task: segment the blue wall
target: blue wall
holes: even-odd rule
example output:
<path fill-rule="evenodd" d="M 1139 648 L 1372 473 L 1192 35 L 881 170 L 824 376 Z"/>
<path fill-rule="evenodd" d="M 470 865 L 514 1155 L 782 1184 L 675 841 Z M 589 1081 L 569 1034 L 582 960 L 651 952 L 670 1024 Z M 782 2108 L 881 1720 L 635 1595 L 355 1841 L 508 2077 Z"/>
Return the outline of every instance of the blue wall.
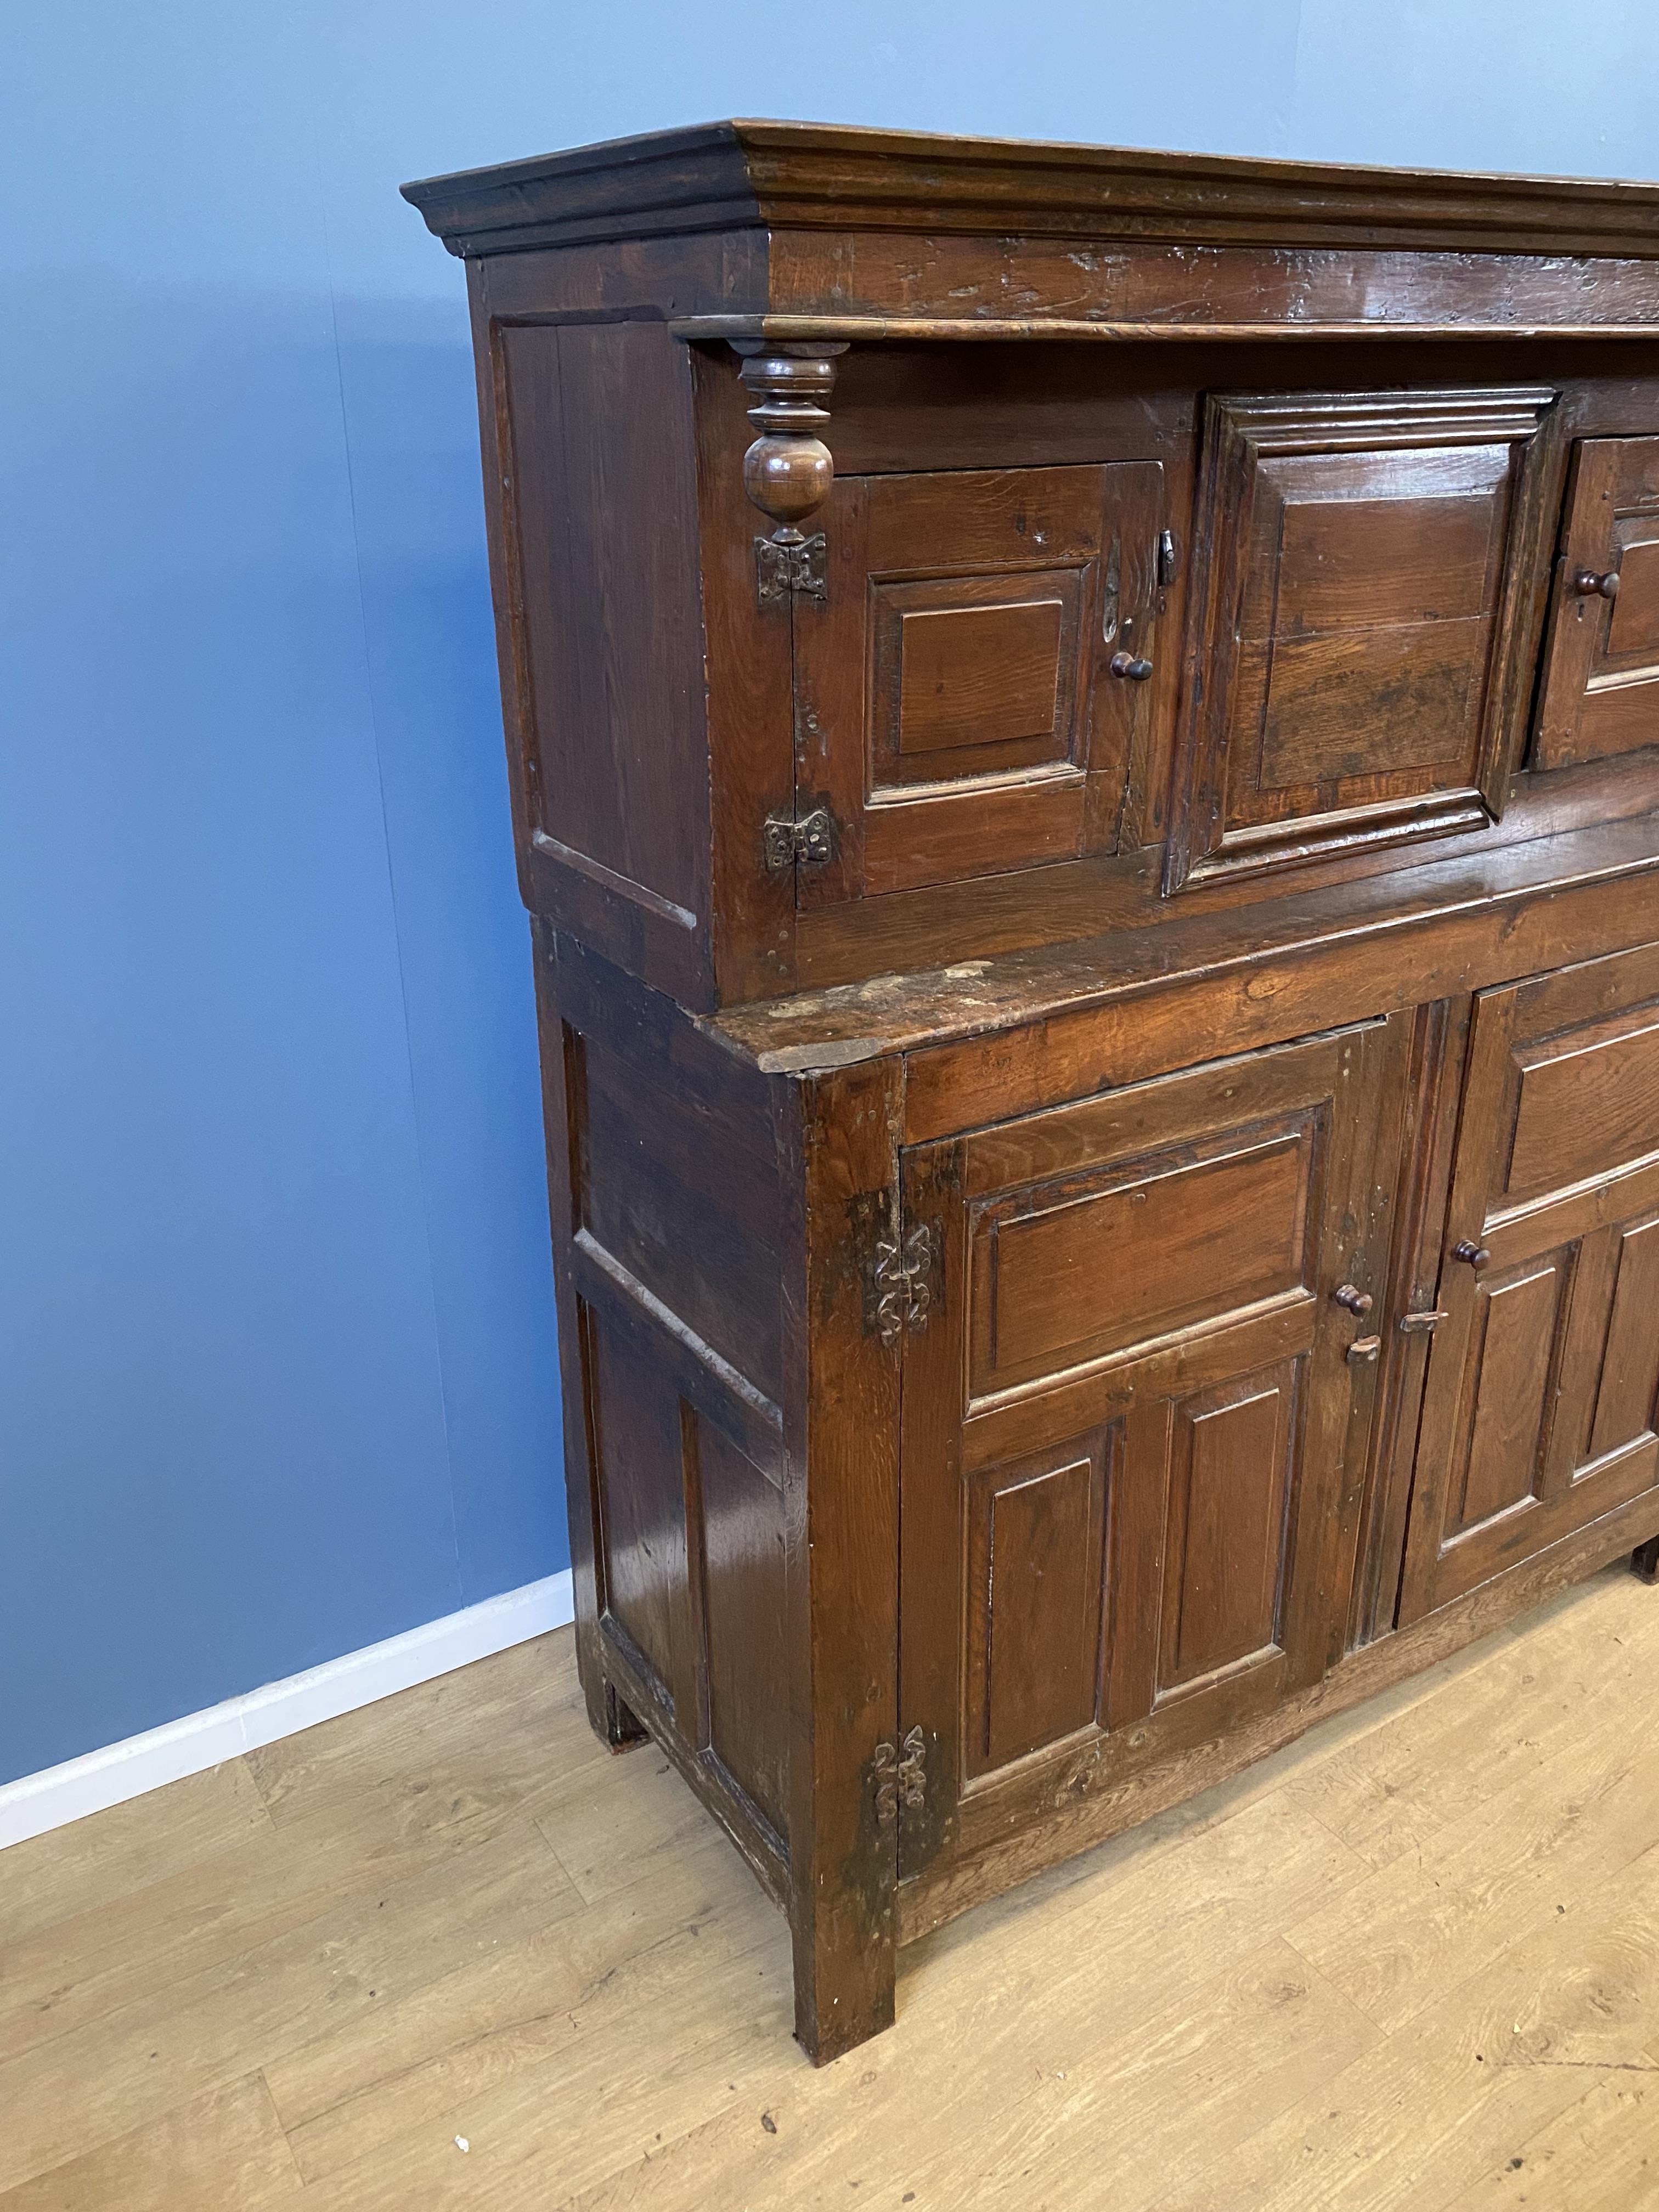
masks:
<path fill-rule="evenodd" d="M 1659 175 L 1659 39 L 1646 0 L 1609 0 L 1566 29 L 1558 0 L 1059 4 L 670 5 L 175 0 L 147 9 L 60 3 L 7 11 L 0 53 L 0 1782 L 552 1571 L 567 1559 L 526 934 L 512 883 L 461 273 L 395 195 L 404 178 L 708 116 L 799 110 L 854 121 L 1262 153 Z"/>

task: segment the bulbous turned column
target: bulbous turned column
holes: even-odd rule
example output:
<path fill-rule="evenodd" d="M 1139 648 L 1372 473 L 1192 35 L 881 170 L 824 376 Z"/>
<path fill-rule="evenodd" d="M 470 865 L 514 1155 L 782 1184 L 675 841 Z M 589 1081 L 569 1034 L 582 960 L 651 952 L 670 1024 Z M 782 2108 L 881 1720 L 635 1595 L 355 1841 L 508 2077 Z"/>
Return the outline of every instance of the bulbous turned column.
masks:
<path fill-rule="evenodd" d="M 830 419 L 826 404 L 834 387 L 837 356 L 847 349 L 846 343 L 772 344 L 758 341 L 738 341 L 733 347 L 742 358 L 741 378 L 756 401 L 746 411 L 761 434 L 744 455 L 744 483 L 750 501 L 777 525 L 771 541 L 781 547 L 795 547 L 805 543 L 799 525 L 827 501 L 834 479 L 833 457 L 820 434 Z"/>

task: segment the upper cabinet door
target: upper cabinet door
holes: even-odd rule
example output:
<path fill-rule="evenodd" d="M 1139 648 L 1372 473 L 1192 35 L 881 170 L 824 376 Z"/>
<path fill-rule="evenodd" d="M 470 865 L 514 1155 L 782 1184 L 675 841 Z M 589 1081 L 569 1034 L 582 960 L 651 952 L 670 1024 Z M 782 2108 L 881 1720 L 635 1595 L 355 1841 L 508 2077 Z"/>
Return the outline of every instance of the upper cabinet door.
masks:
<path fill-rule="evenodd" d="M 1659 1396 L 1659 947 L 1649 946 L 1480 994 L 1476 1003 L 1448 1222 L 1409 1528 L 1400 1620 L 1408 1622 L 1618 1507 L 1659 1482 L 1656 1401 Z"/>
<path fill-rule="evenodd" d="M 1561 554 L 1556 568 L 1534 764 L 1547 769 L 1659 744 L 1659 437 L 1585 441 L 1576 447 Z"/>
<path fill-rule="evenodd" d="M 802 907 L 1005 871 L 1114 848 L 1131 746 L 1151 706 L 1163 475 L 1158 463 L 852 477 L 836 483 L 824 520 L 829 569 L 823 598 L 798 595 L 794 614 L 797 815 L 827 811 L 829 854 L 796 870 Z"/>
<path fill-rule="evenodd" d="M 1212 398 L 1206 410 L 1193 586 L 1194 628 L 1166 885 L 1339 851 L 1479 826 L 1498 814 L 1529 676 L 1529 616 L 1540 536 L 1540 450 L 1554 392 L 1532 388 Z"/>

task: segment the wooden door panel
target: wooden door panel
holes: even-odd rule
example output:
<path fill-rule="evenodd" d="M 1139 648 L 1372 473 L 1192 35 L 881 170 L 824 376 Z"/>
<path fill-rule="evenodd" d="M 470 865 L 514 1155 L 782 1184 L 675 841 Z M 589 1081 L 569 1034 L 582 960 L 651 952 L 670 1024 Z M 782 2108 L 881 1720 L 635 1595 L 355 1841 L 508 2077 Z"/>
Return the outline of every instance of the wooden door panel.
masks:
<path fill-rule="evenodd" d="M 1639 1494 L 1659 1470 L 1654 1422 L 1659 1361 L 1659 949 L 1649 945 L 1476 998 L 1437 1303 L 1443 1314 L 1430 1356 L 1401 1601 L 1401 1621 L 1414 1619 Z"/>
<path fill-rule="evenodd" d="M 1144 1085 L 905 1154 L 905 1216 L 937 1227 L 941 1253 L 927 1325 L 906 1335 L 901 1482 L 901 1720 L 927 1741 L 927 1814 L 901 1827 L 901 1865 L 911 1874 L 1040 1810 L 1055 1763 L 1080 1756 L 1134 1763 L 1317 1676 L 1340 1641 L 1357 1520 L 1352 1438 L 1362 1455 L 1374 1365 L 1346 1356 L 1367 1324 L 1334 1300 L 1335 1288 L 1381 1279 L 1385 1237 L 1373 1212 L 1380 1128 L 1403 1071 L 1405 1026 L 1379 1022 Z"/>
<path fill-rule="evenodd" d="M 1538 1494 L 1546 1438 L 1545 1417 L 1573 1256 L 1570 1251 L 1528 1262 L 1504 1279 L 1479 1284 L 1471 1363 L 1473 1404 L 1458 1498 L 1449 1526 L 1459 1536 Z"/>
<path fill-rule="evenodd" d="M 1298 793 L 1324 787 L 1349 785 L 1379 775 L 1381 757 L 1375 726 L 1378 702 L 1386 698 L 1400 725 L 1387 753 L 1389 772 L 1434 769 L 1457 763 L 1466 748 L 1459 740 L 1478 702 L 1490 641 L 1489 618 L 1277 641 L 1241 654 L 1241 673 L 1263 699 L 1254 792 L 1234 799 L 1233 827 L 1285 818 L 1298 806 Z"/>
<path fill-rule="evenodd" d="M 1313 1289 L 1269 1305 L 1241 1321 L 1198 1323 L 1142 1351 L 1090 1364 L 1024 1389 L 969 1402 L 959 1445 L 964 1468 L 992 1466 L 1046 1445 L 1054 1437 L 1077 1434 L 1124 1417 L 1131 1407 L 1152 1395 L 1171 1402 L 1220 1385 L 1240 1373 L 1251 1372 L 1299 1354 L 1310 1340 L 1318 1295 Z"/>
<path fill-rule="evenodd" d="M 1634 538 L 1625 536 L 1619 560 L 1620 593 L 1611 610 L 1607 645 L 1607 658 L 1616 662 L 1637 659 L 1644 669 L 1643 681 L 1649 680 L 1645 672 L 1659 660 L 1659 540 L 1650 537 Z M 1652 530 L 1659 517 L 1644 518 L 1644 527 Z"/>
<path fill-rule="evenodd" d="M 1595 1461 L 1656 1429 L 1656 1398 L 1659 1396 L 1659 1218 L 1649 1218 L 1626 1228 L 1620 1237 L 1614 1288 L 1592 1415 L 1589 1456 Z"/>
<path fill-rule="evenodd" d="M 1294 861 L 1328 850 L 1447 832 L 1496 818 L 1509 771 L 1509 723 L 1527 681 L 1528 572 L 1542 524 L 1536 489 L 1552 391 L 1517 387 L 1441 392 L 1212 397 L 1205 420 L 1187 706 L 1165 884 Z"/>
<path fill-rule="evenodd" d="M 971 1395 L 976 1400 L 1152 1340 L 1206 1316 L 1212 1319 L 1306 1288 L 1312 1260 L 1309 1241 L 1310 1200 L 1318 1151 L 1319 1117 L 1307 1114 L 1289 1125 L 1249 1128 L 1037 1188 L 977 1209 L 972 1227 Z"/>
<path fill-rule="evenodd" d="M 1583 441 L 1575 448 L 1567 495 L 1565 520 L 1553 582 L 1533 763 L 1547 769 L 1659 744 L 1659 437 Z M 1603 595 L 1609 579 L 1616 580 L 1614 598 Z"/>
<path fill-rule="evenodd" d="M 1277 1652 L 1298 1363 L 1288 1362 L 1275 1369 L 1240 1378 L 1173 1407 L 1158 1691 L 1164 1695 L 1190 1689 L 1224 1671 Z"/>
<path fill-rule="evenodd" d="M 1077 655 L 1082 612 L 1082 571 L 1070 568 L 1027 580 L 999 575 L 878 585 L 872 587 L 875 678 L 872 700 L 872 796 L 884 796 L 898 787 L 956 777 L 987 775 L 1046 764 L 1057 769 L 1070 765 L 1076 725 Z"/>
<path fill-rule="evenodd" d="M 1520 1080 L 1504 1194 L 1512 1203 L 1559 1189 L 1659 1150 L 1659 1004 L 1637 1020 L 1624 1013 L 1568 1032 L 1516 1054 Z"/>
<path fill-rule="evenodd" d="M 968 1480 L 968 1585 L 964 1776 L 970 1780 L 1092 1724 L 1099 1712 L 1107 1595 L 1103 1548 L 1108 1492 L 1119 1431 L 1115 1427 L 1015 1463 L 979 1472 Z"/>
<path fill-rule="evenodd" d="M 836 825 L 830 862 L 797 870 L 797 901 L 808 907 L 1114 849 L 1131 747 L 1150 712 L 1150 684 L 1111 675 L 1113 653 L 1145 659 L 1152 643 L 1163 501 L 1163 466 L 1152 461 L 838 478 L 825 517 L 829 574 L 823 602 L 802 596 L 794 608 L 798 806 L 824 805 Z"/>

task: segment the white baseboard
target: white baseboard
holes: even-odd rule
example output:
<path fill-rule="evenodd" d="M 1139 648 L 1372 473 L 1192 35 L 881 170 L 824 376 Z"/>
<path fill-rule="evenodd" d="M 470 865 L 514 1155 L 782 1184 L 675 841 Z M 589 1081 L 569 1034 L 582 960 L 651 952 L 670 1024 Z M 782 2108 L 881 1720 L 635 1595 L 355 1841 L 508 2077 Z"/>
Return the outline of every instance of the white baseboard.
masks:
<path fill-rule="evenodd" d="M 568 1569 L 328 1662 L 0 1787 L 0 1849 L 141 1795 L 561 1626 L 574 1618 L 573 1577 Z"/>

